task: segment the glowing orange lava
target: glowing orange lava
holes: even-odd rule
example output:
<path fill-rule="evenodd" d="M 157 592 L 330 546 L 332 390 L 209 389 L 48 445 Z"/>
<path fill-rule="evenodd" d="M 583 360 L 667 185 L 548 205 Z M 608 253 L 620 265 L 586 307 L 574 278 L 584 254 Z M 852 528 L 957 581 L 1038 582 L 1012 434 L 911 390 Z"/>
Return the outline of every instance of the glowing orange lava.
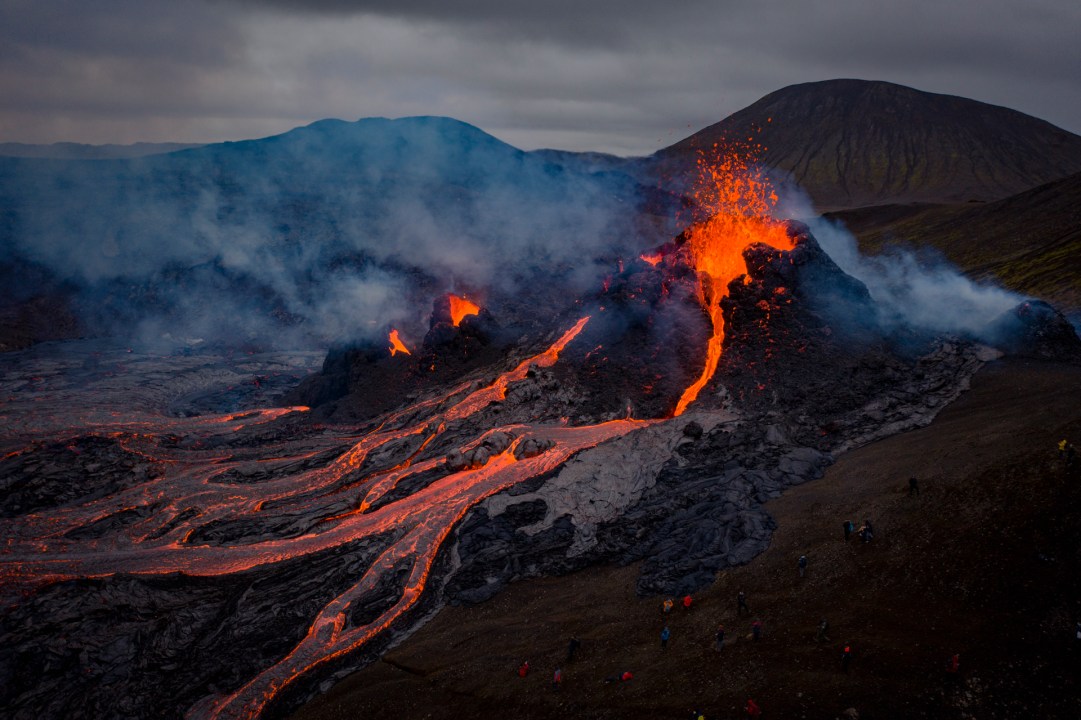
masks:
<path fill-rule="evenodd" d="M 185 713 L 194 720 L 259 717 L 274 697 L 308 671 L 354 650 L 382 634 L 420 601 L 437 554 L 454 527 L 476 503 L 515 484 L 553 472 L 578 452 L 657 422 L 626 419 L 585 426 L 515 424 L 486 428 L 477 438 L 459 437 L 452 445 L 463 451 L 498 433 L 513 435 L 512 444 L 483 465 L 456 472 L 447 472 L 444 453 L 424 452 L 464 419 L 504 398 L 508 384 L 525 378 L 531 366 L 550 367 L 590 319 L 585 316 L 548 346 L 479 388 L 468 382 L 384 416 L 376 428 L 358 437 L 352 427 L 277 440 L 258 455 L 202 450 L 185 444 L 162 443 L 162 434 L 221 439 L 299 408 L 267 409 L 213 416 L 116 423 L 108 428 L 128 451 L 138 451 L 160 466 L 159 476 L 98 498 L 0 522 L 6 543 L 0 548 L 0 589 L 24 594 L 51 582 L 83 578 L 172 575 L 210 577 L 231 575 L 344 546 L 360 539 L 395 534 L 395 538 L 354 582 L 313 615 L 307 631 L 285 655 L 239 685 L 204 697 Z M 195 533 L 216 523 L 252 519 L 265 514 L 312 518 L 313 530 L 246 543 L 208 544 Z M 353 611 L 388 574 L 403 570 L 408 574 L 398 597 L 373 620 L 353 624 Z M 72 531 L 133 510 L 144 513 L 143 520 L 88 538 Z M 549 448 L 536 456 L 516 457 L 515 448 L 532 437 Z M 231 483 L 228 474 L 255 468 L 267 478 L 255 483 Z M 422 487 L 400 494 L 401 483 L 431 475 L 437 476 Z M 303 461 L 326 454 L 334 458 L 316 468 Z M 340 512 L 347 495 L 356 495 L 355 511 Z"/>
<path fill-rule="evenodd" d="M 663 258 L 660 253 L 644 253 L 638 257 L 642 260 L 646 262 L 653 266 L 658 265 Z"/>
<path fill-rule="evenodd" d="M 388 339 L 390 343 L 389 350 L 392 357 L 399 352 L 403 353 L 407 355 L 411 355 L 411 353 L 401 340 L 397 329 L 392 329 L 389 333 Z"/>
<path fill-rule="evenodd" d="M 463 297 L 451 294 L 449 298 L 452 323 L 455 327 L 459 326 L 462 320 L 467 316 L 476 315 L 481 311 L 478 305 Z"/>
<path fill-rule="evenodd" d="M 703 156 L 698 159 L 699 177 L 694 194 L 697 204 L 710 213 L 709 219 L 688 228 L 686 245 L 699 276 L 699 298 L 711 317 L 713 334 L 708 343 L 706 360 L 701 376 L 683 392 L 673 416 L 682 414 L 713 375 L 720 359 L 724 334 L 724 325 L 720 303 L 728 292 L 728 284 L 747 272 L 742 250 L 753 243 L 760 242 L 782 250 L 792 249 L 793 245 L 783 224 L 770 215 L 778 199 L 768 179 L 762 172 L 751 165 L 752 158 L 745 154 L 729 153 L 714 159 Z"/>

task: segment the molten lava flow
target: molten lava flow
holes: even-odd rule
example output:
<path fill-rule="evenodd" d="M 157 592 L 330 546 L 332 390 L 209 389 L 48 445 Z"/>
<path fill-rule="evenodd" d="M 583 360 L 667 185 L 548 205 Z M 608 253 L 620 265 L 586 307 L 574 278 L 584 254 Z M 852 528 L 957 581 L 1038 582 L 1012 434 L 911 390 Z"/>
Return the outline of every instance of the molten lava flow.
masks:
<path fill-rule="evenodd" d="M 713 375 L 720 359 L 724 334 L 724 324 L 720 303 L 728 291 L 728 284 L 747 272 L 742 250 L 753 243 L 760 242 L 782 250 L 792 249 L 793 245 L 783 224 L 770 217 L 778 198 L 765 174 L 750 165 L 747 156 L 731 152 L 712 162 L 703 156 L 698 161 L 700 176 L 694 195 L 698 205 L 712 214 L 706 221 L 691 226 L 687 231 L 685 245 L 698 272 L 700 302 L 708 310 L 714 332 L 708 343 L 706 360 L 701 376 L 683 392 L 673 416 L 682 414 Z"/>
<path fill-rule="evenodd" d="M 446 419 L 457 420 L 472 414 L 493 402 L 504 400 L 508 383 L 520 381 L 526 377 L 530 366 L 548 367 L 555 363 L 560 353 L 581 331 L 591 317 L 587 316 L 578 321 L 572 328 L 564 333 L 556 342 L 543 352 L 519 363 L 515 369 L 500 376 L 490 385 L 475 391 L 446 412 Z"/>
<path fill-rule="evenodd" d="M 644 253 L 640 255 L 640 259 L 648 263 L 653 266 L 657 266 L 664 257 L 659 253 Z"/>
<path fill-rule="evenodd" d="M 476 304 L 463 297 L 451 294 L 449 295 L 450 311 L 452 323 L 455 327 L 459 326 L 461 322 L 466 316 L 477 315 L 480 311 L 480 307 Z"/>
<path fill-rule="evenodd" d="M 411 353 L 401 340 L 397 329 L 392 329 L 389 333 L 388 339 L 390 343 L 389 350 L 392 356 L 400 352 L 410 356 Z"/>
<path fill-rule="evenodd" d="M 462 420 L 504 397 L 508 384 L 525 378 L 531 366 L 550 366 L 589 321 L 584 317 L 549 346 L 475 391 L 469 382 L 385 416 L 376 428 L 358 438 L 353 427 L 302 435 L 282 434 L 269 445 L 248 446 L 235 441 L 273 416 L 298 411 L 298 407 L 188 418 L 142 419 L 129 424 L 118 420 L 105 430 L 120 446 L 154 461 L 161 474 L 140 483 L 89 500 L 14 518 L 0 518 L 0 603 L 57 581 L 118 576 L 228 576 L 352 545 L 363 539 L 394 538 L 348 588 L 314 612 L 305 635 L 287 652 L 220 694 L 209 695 L 187 711 L 192 720 L 258 717 L 275 696 L 309 670 L 356 650 L 386 631 L 421 600 L 437 554 L 455 526 L 478 502 L 516 484 L 551 473 L 580 451 L 652 424 L 629 419 L 578 427 L 520 424 L 489 428 L 473 440 L 446 433 L 463 429 Z M 430 455 L 432 445 L 466 450 L 497 434 L 513 435 L 512 443 L 481 466 L 450 473 L 442 451 Z M 309 527 L 280 537 L 261 534 L 254 540 L 208 542 L 204 530 L 226 523 L 260 524 L 279 516 L 291 518 L 289 528 Z M 354 611 L 402 571 L 406 577 L 389 605 L 373 618 L 356 622 Z M 78 532 L 120 513 L 140 513 L 139 521 L 92 534 Z M 167 435 L 215 439 L 218 450 L 201 450 L 194 443 L 164 442 Z M 537 455 L 516 457 L 515 448 L 532 438 L 549 449 Z M 231 482 L 229 476 L 249 472 L 262 477 L 258 482 Z M 355 511 L 341 512 L 346 493 L 356 493 Z M 311 462 L 325 454 L 328 460 L 313 467 Z"/>

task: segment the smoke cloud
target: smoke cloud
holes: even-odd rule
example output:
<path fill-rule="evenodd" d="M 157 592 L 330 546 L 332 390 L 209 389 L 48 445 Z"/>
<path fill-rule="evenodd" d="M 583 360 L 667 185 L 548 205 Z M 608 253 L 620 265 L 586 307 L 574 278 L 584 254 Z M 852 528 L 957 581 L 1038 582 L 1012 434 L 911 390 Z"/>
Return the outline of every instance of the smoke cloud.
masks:
<path fill-rule="evenodd" d="M 966 277 L 940 255 L 928 251 L 918 254 L 903 248 L 892 248 L 878 256 L 859 255 L 855 239 L 844 228 L 825 219 L 819 219 L 812 224 L 812 231 L 822 246 L 842 269 L 864 282 L 881 309 L 882 319 L 886 325 L 902 325 L 934 332 L 978 336 L 992 321 L 1024 300 L 1023 296 L 993 285 L 977 283 Z"/>
<path fill-rule="evenodd" d="M 947 333 L 979 338 L 991 322 L 1023 300 L 1023 296 L 993 285 L 978 283 L 966 277 L 937 252 L 923 250 L 918 254 L 906 248 L 894 247 L 877 256 L 860 255 L 856 240 L 841 224 L 819 217 L 808 222 L 812 232 L 822 247 L 843 271 L 863 281 L 878 306 L 882 325 L 889 330 L 903 327 L 935 333 Z"/>
<path fill-rule="evenodd" d="M 872 256 L 861 254 L 856 239 L 842 223 L 818 216 L 809 198 L 784 177 L 774 176 L 774 183 L 781 191 L 781 200 L 777 208 L 777 216 L 797 218 L 806 223 L 821 246 L 840 268 L 865 284 L 879 309 L 879 322 L 887 329 L 908 328 L 927 332 L 956 334 L 985 340 L 989 324 L 1027 298 L 990 283 L 981 283 L 970 279 L 938 252 L 932 249 L 915 250 L 898 246 L 891 247 L 881 254 Z"/>
<path fill-rule="evenodd" d="M 163 337 L 190 342 L 307 346 L 377 338 L 390 323 L 417 339 L 424 331 L 433 298 L 446 291 L 465 292 L 491 308 L 500 322 L 524 324 L 565 308 L 577 294 L 594 284 L 623 245 L 645 244 L 634 227 L 638 187 L 628 175 L 569 167 L 511 147 L 469 125 L 444 118 L 409 118 L 401 120 L 325 121 L 265 140 L 221 144 L 156 157 L 110 161 L 56 161 L 0 159 L 0 201 L 3 262 L 40 265 L 77 289 L 78 304 L 93 330 L 146 340 Z"/>

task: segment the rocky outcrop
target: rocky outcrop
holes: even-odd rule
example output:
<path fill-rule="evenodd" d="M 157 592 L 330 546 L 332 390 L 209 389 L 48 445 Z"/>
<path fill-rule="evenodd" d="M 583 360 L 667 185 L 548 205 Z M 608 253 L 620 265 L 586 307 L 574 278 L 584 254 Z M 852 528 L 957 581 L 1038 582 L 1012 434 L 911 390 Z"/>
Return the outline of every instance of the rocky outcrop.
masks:
<path fill-rule="evenodd" d="M 394 408 L 423 391 L 458 379 L 470 372 L 500 361 L 508 351 L 513 338 L 502 329 L 487 308 L 466 317 L 456 326 L 451 322 L 448 299 L 445 294 L 434 301 L 428 330 L 420 344 L 406 343 L 409 353 L 390 353 L 388 336 L 392 328 L 388 325 L 378 339 L 335 347 L 328 352 L 321 372 L 307 378 L 283 398 L 283 403 L 305 405 L 315 408 L 318 416 L 339 421 L 367 419 Z"/>
<path fill-rule="evenodd" d="M 1062 313 L 1047 303 L 1039 300 L 1029 300 L 1021 303 L 991 323 L 983 335 L 998 348 L 1011 355 L 1069 362 L 1081 362 L 1081 339 L 1074 328 Z"/>

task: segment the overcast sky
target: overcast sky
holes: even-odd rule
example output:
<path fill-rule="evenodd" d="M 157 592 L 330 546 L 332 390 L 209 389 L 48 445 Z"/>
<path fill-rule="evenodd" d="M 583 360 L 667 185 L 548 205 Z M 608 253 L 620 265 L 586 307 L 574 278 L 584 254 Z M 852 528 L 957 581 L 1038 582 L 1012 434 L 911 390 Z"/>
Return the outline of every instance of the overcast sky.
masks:
<path fill-rule="evenodd" d="M 0 141 L 126 143 L 141 141 L 203 142 L 266 136 L 330 116 L 350 120 L 368 116 L 447 115 L 469 122 L 521 148 L 553 147 L 640 155 L 664 147 L 788 84 L 842 77 L 883 80 L 1008 106 L 1081 134 L 1081 2 L 1077 0 L 896 0 L 882 4 L 859 0 L 814 3 L 803 0 L 528 0 L 0 0 Z"/>

